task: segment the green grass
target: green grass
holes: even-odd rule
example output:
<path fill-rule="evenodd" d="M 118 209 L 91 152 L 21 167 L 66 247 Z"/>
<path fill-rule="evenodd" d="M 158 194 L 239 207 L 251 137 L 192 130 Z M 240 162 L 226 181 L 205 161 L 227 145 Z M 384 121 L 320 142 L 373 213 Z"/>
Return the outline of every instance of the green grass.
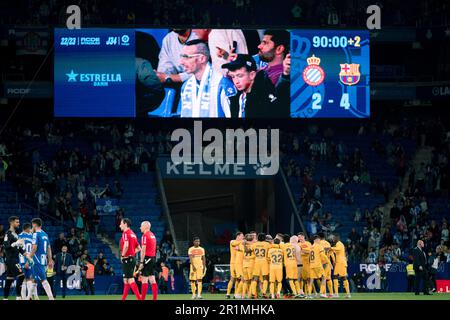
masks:
<path fill-rule="evenodd" d="M 340 298 L 336 299 L 319 299 L 322 300 L 339 300 L 343 301 L 354 300 L 450 300 L 450 294 L 434 294 L 430 296 L 425 296 L 421 295 L 417 296 L 412 293 L 354 293 L 350 299 L 346 299 L 342 293 Z M 64 299 L 59 296 L 57 300 L 114 300 L 118 301 L 121 299 L 121 295 L 101 295 L 93 296 L 79 295 L 77 296 L 68 296 Z M 192 295 L 186 294 L 174 294 L 172 295 L 158 295 L 158 300 L 190 300 Z M 215 300 L 238 301 L 246 301 L 244 300 L 233 300 L 235 299 L 227 300 L 225 298 L 225 294 L 203 294 L 203 300 Z M 301 299 L 282 299 L 280 300 L 297 301 L 303 301 L 320 300 L 318 299 L 313 299 L 309 300 Z M 130 291 L 127 300 L 136 300 L 135 296 Z M 151 293 L 147 296 L 147 300 L 151 300 Z M 47 300 L 47 297 L 41 297 L 42 300 Z M 271 301 L 269 300 L 260 300 L 263 301 Z"/>

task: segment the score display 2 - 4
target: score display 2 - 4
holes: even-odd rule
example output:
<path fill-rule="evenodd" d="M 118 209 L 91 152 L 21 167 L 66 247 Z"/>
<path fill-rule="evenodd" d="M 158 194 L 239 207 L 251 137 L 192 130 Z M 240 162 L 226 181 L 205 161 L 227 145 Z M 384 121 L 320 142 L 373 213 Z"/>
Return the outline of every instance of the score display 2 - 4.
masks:
<path fill-rule="evenodd" d="M 291 34 L 291 117 L 296 118 L 365 118 L 370 117 L 370 36 L 368 31 L 362 30 L 294 30 Z"/>

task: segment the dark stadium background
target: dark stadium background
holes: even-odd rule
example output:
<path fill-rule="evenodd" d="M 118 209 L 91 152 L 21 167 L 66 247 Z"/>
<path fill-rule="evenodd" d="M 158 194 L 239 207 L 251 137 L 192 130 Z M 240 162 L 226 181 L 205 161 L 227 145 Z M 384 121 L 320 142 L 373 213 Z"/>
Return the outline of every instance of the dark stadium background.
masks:
<path fill-rule="evenodd" d="M 0 3 L 0 54 L 2 58 L 0 96 L 0 145 L 7 147 L 0 156 L 8 165 L 5 182 L 0 181 L 0 222 L 6 231 L 8 215 L 18 214 L 23 222 L 40 215 L 52 239 L 56 239 L 59 232 L 65 232 L 68 239 L 75 222 L 68 212 L 62 221 L 56 214 L 59 204 L 55 196 L 60 187 L 45 177 L 48 168 L 53 167 L 55 175 L 65 173 L 60 185 L 75 183 L 68 202 L 75 213 L 80 211 L 75 182 L 66 176 L 84 172 L 87 181 L 78 183 L 86 189 L 99 185 L 101 190 L 118 179 L 123 189 L 123 195 L 111 194 L 125 216 L 133 219 L 135 232 L 142 218 L 151 219 L 160 247 L 160 261 L 167 261 L 173 269 L 175 256 L 186 256 L 187 245 L 194 234 L 200 236 L 207 250 L 208 270 L 207 279 L 211 280 L 214 263 L 228 263 L 227 244 L 235 230 L 249 231 L 255 229 L 272 233 L 294 231 L 335 228 L 346 242 L 353 278 L 354 290 L 369 290 L 357 287 L 362 274 L 358 266 L 366 263 L 385 265 L 393 262 L 403 266 L 390 273 L 381 290 L 406 291 L 406 267 L 414 240 L 423 237 L 426 241 L 426 251 L 440 256 L 439 277 L 450 279 L 450 257 L 448 233 L 449 204 L 448 197 L 449 152 L 450 42 L 449 11 L 447 1 L 411 1 L 407 6 L 402 1 L 377 1 L 382 9 L 382 30 L 371 30 L 371 118 L 366 120 L 262 120 L 244 124 L 245 128 L 281 128 L 282 174 L 270 181 L 164 181 L 159 179 L 154 164 L 156 157 L 170 151 L 167 135 L 172 129 L 192 126 L 191 120 L 53 119 L 53 102 L 51 98 L 32 99 L 6 98 L 5 84 L 15 80 L 24 84 L 32 80 L 51 83 L 53 75 L 52 27 L 64 27 L 67 1 L 30 1 L 16 0 L 13 7 L 6 2 Z M 100 1 L 83 1 L 79 7 L 89 15 L 83 18 L 82 27 L 118 26 L 141 27 L 195 26 L 226 27 L 365 28 L 367 1 L 300 1 L 226 1 L 216 0 L 163 2 L 159 1 Z M 92 260 L 102 251 L 116 274 L 120 276 L 120 263 L 115 255 L 119 232 L 116 228 L 116 216 L 101 218 L 96 236 L 91 225 L 94 202 L 88 197 L 86 222 L 90 227 L 84 231 L 91 241 L 72 251 L 78 258 L 85 248 Z M 16 55 L 20 47 L 17 32 L 23 27 L 42 31 L 39 41 L 48 41 L 43 55 Z M 113 154 L 121 160 L 120 172 L 115 173 L 111 166 L 97 172 L 98 154 Z M 148 173 L 143 175 L 141 163 L 135 167 L 132 159 L 140 144 L 148 150 Z M 49 203 L 40 209 L 35 198 L 41 186 L 49 195 Z M 325 157 L 313 153 L 310 147 L 320 143 L 323 138 L 329 148 Z M 112 276 L 97 276 L 103 287 L 117 293 Z M 208 125 L 222 128 L 243 126 L 239 121 L 224 122 L 211 120 Z M 175 275 L 178 293 L 184 292 L 182 266 Z M 354 175 L 367 177 L 368 172 L 371 182 L 353 182 Z M 334 193 L 337 179 L 344 183 L 340 193 Z M 78 159 L 78 165 L 68 165 L 74 153 Z M 354 221 L 357 208 L 361 211 L 361 221 Z M 369 246 L 376 246 L 378 254 L 369 254 Z M 337 14 L 338 23 L 331 22 L 330 13 Z M 124 137 L 131 127 L 135 130 L 131 138 Z M 413 221 L 411 213 L 417 205 L 418 215 Z M 320 198 L 315 196 L 316 184 L 321 188 Z M 406 219 L 407 231 L 403 231 L 402 214 Z M 164 200 L 160 193 L 162 184 L 165 189 Z M 365 226 L 372 237 L 363 234 Z M 299 149 L 294 148 L 294 140 L 298 141 Z M 350 234 L 353 226 L 357 234 Z M 352 189 L 352 195 L 344 195 Z"/>

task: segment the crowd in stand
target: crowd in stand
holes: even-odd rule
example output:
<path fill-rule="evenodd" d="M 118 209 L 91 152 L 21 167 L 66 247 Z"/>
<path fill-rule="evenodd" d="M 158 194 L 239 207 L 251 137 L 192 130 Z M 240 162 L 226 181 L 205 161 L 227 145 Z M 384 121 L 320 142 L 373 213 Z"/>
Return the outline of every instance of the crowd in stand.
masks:
<path fill-rule="evenodd" d="M 86 249 L 91 232 L 96 236 L 102 219 L 96 209 L 96 201 L 100 198 L 121 198 L 124 190 L 120 183 L 119 176 L 127 176 L 131 172 L 147 173 L 154 168 L 154 161 L 157 154 L 169 152 L 172 146 L 167 142 L 170 137 L 161 131 L 155 133 L 140 131 L 135 134 L 133 125 L 115 126 L 96 126 L 91 123 L 86 123 L 84 133 L 90 141 L 91 153 L 81 152 L 78 147 L 68 148 L 63 144 L 78 140 L 74 137 L 81 133 L 74 131 L 78 126 L 56 121 L 47 123 L 41 128 L 7 128 L 0 144 L 0 155 L 8 170 L 3 171 L 5 177 L 15 185 L 20 195 L 28 204 L 46 217 L 56 218 L 70 228 L 67 239 L 63 232 L 55 242 L 55 254 L 61 252 L 62 245 L 67 245 L 69 254 L 73 257 L 74 264 L 83 268 L 87 261 L 95 266 L 95 275 L 115 275 L 114 271 L 102 253 L 97 257 L 91 257 Z M 167 259 L 175 254 L 170 234 L 166 234 L 159 245 L 157 253 L 158 264 L 167 263 Z M 41 155 L 42 150 L 51 146 L 59 148 L 50 160 Z M 100 186 L 97 179 L 105 177 L 112 182 Z M 38 147 L 29 150 L 27 143 L 34 142 L 43 143 Z M 116 218 L 125 216 L 123 208 L 118 208 Z M 162 272 L 157 278 L 164 277 Z"/>
<path fill-rule="evenodd" d="M 299 209 L 304 221 L 310 221 L 310 232 L 339 232 L 340 222 L 333 219 L 332 212 L 324 212 L 322 201 L 323 192 L 331 194 L 345 204 L 354 204 L 354 198 L 350 190 L 346 190 L 347 184 L 365 184 L 371 186 L 366 194 L 378 193 L 384 195 L 386 201 L 373 208 L 358 207 L 353 214 L 353 222 L 366 224 L 361 231 L 354 227 L 347 237 L 348 261 L 353 262 L 363 262 L 383 265 L 389 263 L 411 261 L 410 249 L 415 247 L 418 239 L 425 239 L 425 249 L 430 258 L 430 267 L 442 262 L 450 262 L 448 215 L 448 201 L 444 208 L 430 208 L 429 203 L 439 198 L 448 199 L 448 178 L 449 170 L 448 161 L 450 146 L 449 130 L 440 120 L 424 121 L 417 120 L 408 123 L 384 125 L 380 130 L 374 126 L 369 128 L 361 126 L 356 135 L 364 135 L 368 132 L 373 134 L 381 132 L 389 137 L 389 143 L 385 144 L 374 138 L 371 149 L 384 158 L 387 164 L 395 168 L 398 178 L 398 186 L 408 181 L 405 192 L 399 192 L 392 205 L 388 208 L 384 206 L 388 201 L 393 187 L 371 177 L 364 165 L 364 160 L 357 149 L 350 153 L 344 144 L 333 140 L 333 133 L 331 129 L 325 129 L 322 133 L 323 139 L 314 141 L 307 135 L 302 142 L 296 134 L 289 134 L 283 147 L 285 154 L 283 163 L 287 176 L 297 178 L 302 188 L 299 201 Z M 418 148 L 434 147 L 431 163 L 421 163 L 417 170 L 406 156 L 403 147 L 394 141 L 400 137 L 415 140 Z M 317 162 L 322 160 L 342 168 L 344 173 L 337 177 L 323 177 L 318 181 L 313 181 L 314 168 Z M 302 167 L 291 155 L 306 154 L 310 160 L 309 165 Z M 445 214 L 439 220 L 433 219 L 438 213 Z M 310 128 L 310 133 L 317 133 L 317 128 Z"/>
<path fill-rule="evenodd" d="M 266 0 L 233 0 L 229 1 L 219 0 L 180 0 L 172 1 L 138 0 L 128 2 L 99 0 L 84 2 L 70 2 L 63 0 L 51 0 L 29 1 L 21 0 L 16 3 L 14 7 L 4 7 L 12 14 L 2 16 L 1 24 L 46 25 L 64 25 L 67 18 L 66 7 L 72 4 L 77 4 L 82 9 L 83 25 L 133 24 L 137 23 L 156 26 L 165 26 L 173 24 L 182 25 L 233 25 L 237 26 L 257 24 L 282 25 L 345 25 L 349 26 L 364 25 L 368 16 L 366 12 L 367 6 L 377 4 L 383 12 L 383 24 L 391 26 L 402 25 L 424 26 L 437 25 L 444 25 L 449 18 L 448 6 L 444 0 L 418 2 L 406 8 L 401 1 L 384 1 L 348 0 L 344 1 L 330 0 L 317 3 L 311 0 L 302 1 L 296 0 L 289 0 L 278 3 Z"/>

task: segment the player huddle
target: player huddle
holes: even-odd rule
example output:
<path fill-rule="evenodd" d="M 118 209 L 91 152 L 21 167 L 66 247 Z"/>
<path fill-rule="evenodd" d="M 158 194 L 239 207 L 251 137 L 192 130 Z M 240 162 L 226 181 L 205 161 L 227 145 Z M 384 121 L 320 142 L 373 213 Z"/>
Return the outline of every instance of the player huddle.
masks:
<path fill-rule="evenodd" d="M 6 233 L 4 239 L 4 246 L 6 258 L 6 271 L 7 275 L 4 290 L 4 300 L 8 300 L 9 295 L 12 284 L 16 279 L 16 299 L 23 300 L 39 299 L 37 292 L 37 286 L 36 281 L 40 281 L 50 301 L 54 300 L 50 285 L 47 280 L 46 275 L 48 269 L 53 269 L 53 261 L 50 243 L 48 235 L 42 229 L 42 220 L 38 218 L 33 219 L 31 223 L 24 223 L 22 231 L 18 236 L 16 232 L 20 225 L 19 217 L 13 216 L 9 218 L 9 229 Z"/>
<path fill-rule="evenodd" d="M 237 232 L 235 240 L 230 241 L 230 270 L 231 276 L 227 289 L 227 298 L 230 298 L 231 291 L 234 285 L 234 297 L 239 299 L 250 298 L 255 299 L 259 297 L 269 298 L 268 288 L 272 299 L 280 298 L 284 280 L 291 292 L 290 297 L 297 298 L 311 298 L 319 296 L 323 298 L 339 298 L 339 282 L 341 280 L 346 293 L 346 297 L 350 297 L 349 283 L 347 279 L 347 262 L 344 244 L 340 240 L 339 235 L 335 234 L 330 237 L 331 244 L 325 238 L 324 234 L 320 233 L 311 237 L 311 242 L 307 241 L 303 232 L 293 236 L 278 234 L 274 239 L 269 235 L 262 233 L 251 232 L 245 235 L 241 232 Z"/>

